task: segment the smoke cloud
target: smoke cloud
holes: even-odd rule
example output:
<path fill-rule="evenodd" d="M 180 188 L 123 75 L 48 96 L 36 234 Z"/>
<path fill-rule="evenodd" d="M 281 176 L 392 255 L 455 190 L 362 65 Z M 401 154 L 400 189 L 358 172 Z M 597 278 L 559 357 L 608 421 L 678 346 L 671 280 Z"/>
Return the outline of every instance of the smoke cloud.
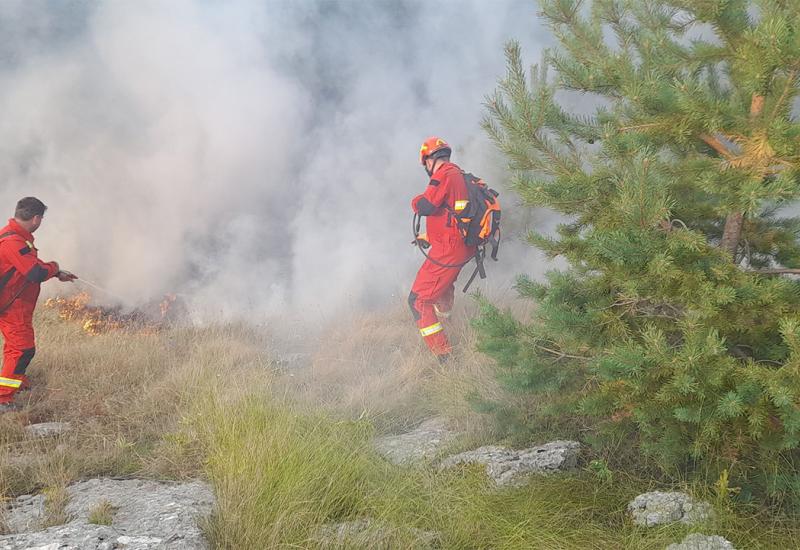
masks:
<path fill-rule="evenodd" d="M 170 292 L 183 292 L 204 316 L 265 318 L 272 314 L 329 317 L 344 309 L 370 308 L 404 300 L 422 256 L 410 245 L 410 199 L 427 184 L 417 157 L 420 142 L 429 135 L 442 135 L 455 146 L 453 161 L 503 189 L 503 163 L 481 131 L 482 101 L 505 71 L 503 44 L 512 37 L 521 41 L 530 60 L 537 61 L 549 37 L 536 18 L 536 5 L 530 0 L 425 2 L 419 1 L 203 1 L 73 2 L 10 0 L 0 4 L 0 205 L 10 216 L 19 197 L 37 195 L 51 207 L 36 238 L 42 254 L 134 304 Z M 489 288 L 508 289 L 516 272 L 541 273 L 546 266 L 536 252 L 507 234 L 501 264 L 490 264 Z M 515 199 L 504 192 L 505 215 L 535 225 L 552 224 L 552 219 L 514 211 Z"/>

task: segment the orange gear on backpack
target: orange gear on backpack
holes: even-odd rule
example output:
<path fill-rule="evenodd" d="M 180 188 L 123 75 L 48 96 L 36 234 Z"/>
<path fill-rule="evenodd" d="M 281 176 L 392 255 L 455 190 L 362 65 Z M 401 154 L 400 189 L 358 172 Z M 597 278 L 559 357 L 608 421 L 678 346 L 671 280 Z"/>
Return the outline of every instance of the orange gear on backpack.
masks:
<path fill-rule="evenodd" d="M 424 166 L 426 158 L 440 151 L 447 150 L 448 155 L 453 151 L 447 142 L 441 138 L 433 136 L 426 139 L 423 143 L 420 149 L 420 163 Z"/>

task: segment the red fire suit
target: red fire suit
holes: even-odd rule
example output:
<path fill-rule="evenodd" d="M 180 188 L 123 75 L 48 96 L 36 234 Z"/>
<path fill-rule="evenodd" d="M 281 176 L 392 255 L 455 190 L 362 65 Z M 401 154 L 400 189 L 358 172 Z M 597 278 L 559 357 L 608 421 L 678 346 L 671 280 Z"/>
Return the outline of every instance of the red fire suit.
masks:
<path fill-rule="evenodd" d="M 468 199 L 468 191 L 460 168 L 453 163 L 443 162 L 432 175 L 426 190 L 411 201 L 414 212 L 426 217 L 426 231 L 431 247 L 428 251 L 429 258 L 425 260 L 418 272 L 408 299 L 412 312 L 424 341 L 434 354 L 440 358 L 450 353 L 451 346 L 445 334 L 441 323 L 434 309 L 434 304 L 440 312 L 450 311 L 454 298 L 454 284 L 463 266 L 476 254 L 476 247 L 466 245 L 455 220 L 451 216 L 450 211 L 463 209 Z M 456 267 L 443 267 L 436 263 L 443 264 Z"/>
<path fill-rule="evenodd" d="M 33 244 L 34 236 L 20 225 L 12 218 L 7 225 L 0 230 L 0 327 L 4 340 L 2 369 L 0 369 L 0 403 L 7 403 L 11 401 L 15 392 L 28 385 L 26 370 L 35 354 L 35 343 L 32 319 L 42 282 L 55 276 L 58 271 L 58 265 L 54 262 L 46 263 L 38 259 L 37 251 Z"/>

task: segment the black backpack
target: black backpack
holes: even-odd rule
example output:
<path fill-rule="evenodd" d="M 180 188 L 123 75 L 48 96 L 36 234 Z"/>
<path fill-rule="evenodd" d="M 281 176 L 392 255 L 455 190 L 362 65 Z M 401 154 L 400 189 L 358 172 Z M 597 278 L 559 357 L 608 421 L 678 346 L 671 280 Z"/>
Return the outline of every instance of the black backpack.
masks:
<path fill-rule="evenodd" d="M 468 191 L 468 203 L 465 208 L 459 211 L 449 209 L 452 217 L 457 223 L 465 242 L 469 246 L 476 246 L 481 247 L 489 244 L 492 248 L 491 257 L 496 261 L 500 237 L 500 229 L 501 209 L 498 199 L 499 193 L 491 188 L 480 178 L 470 173 L 463 173 L 464 180 Z"/>

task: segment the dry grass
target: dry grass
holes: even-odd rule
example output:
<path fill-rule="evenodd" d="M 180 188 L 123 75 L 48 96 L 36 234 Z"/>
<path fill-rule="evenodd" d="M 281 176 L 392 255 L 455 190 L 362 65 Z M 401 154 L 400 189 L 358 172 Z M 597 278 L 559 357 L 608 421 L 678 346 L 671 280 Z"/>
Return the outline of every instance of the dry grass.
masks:
<path fill-rule="evenodd" d="M 362 314 L 346 320 L 321 336 L 317 352 L 313 355 L 310 368 L 289 379 L 289 391 L 311 410 L 322 409 L 342 418 L 369 418 L 380 432 L 403 430 L 427 417 L 439 414 L 452 418 L 460 429 L 479 431 L 486 428 L 486 418 L 470 409 L 466 396 L 477 391 L 488 397 L 498 397 L 501 391 L 485 358 L 475 351 L 475 336 L 468 328 L 468 311 L 471 303 L 459 303 L 452 318 L 444 322 L 454 348 L 451 360 L 444 366 L 440 365 L 424 345 L 407 308 Z"/>
<path fill-rule="evenodd" d="M 66 487 L 63 483 L 59 485 L 51 486 L 44 489 L 43 493 L 45 498 L 44 505 L 44 515 L 41 522 L 41 527 L 46 528 L 65 524 L 70 519 L 66 511 L 67 504 L 69 503 L 69 495 Z"/>
<path fill-rule="evenodd" d="M 280 372 L 273 361 L 273 339 L 265 330 L 239 324 L 145 332 L 116 331 L 98 335 L 87 334 L 78 322 L 64 322 L 51 309 L 39 308 L 36 321 L 39 352 L 30 370 L 33 390 L 20 395 L 25 411 L 4 415 L 0 430 L 0 450 L 8 456 L 0 461 L 0 487 L 5 495 L 17 495 L 91 476 L 108 475 L 182 479 L 196 476 L 204 460 L 191 424 L 199 400 L 212 391 L 217 399 L 234 402 L 260 388 L 265 393 L 280 394 L 309 411 L 323 411 L 343 419 L 368 418 L 379 432 L 400 431 L 435 413 L 457 419 L 460 428 L 476 433 L 487 433 L 486 417 L 472 412 L 464 396 L 475 391 L 489 397 L 501 395 L 485 359 L 475 352 L 472 333 L 467 329 L 468 317 L 475 304 L 467 299 L 459 301 L 453 319 L 445 323 L 456 350 L 450 363 L 442 368 L 425 348 L 406 307 L 349 318 L 321 335 L 309 367 Z M 49 421 L 69 421 L 73 430 L 55 439 L 30 439 L 23 430 L 26 424 Z"/>
<path fill-rule="evenodd" d="M 43 309 L 37 319 L 40 353 L 31 369 L 34 388 L 25 398 L 25 412 L 4 415 L 0 430 L 0 489 L 5 497 L 46 489 L 49 524 L 64 521 L 67 485 L 78 479 L 100 475 L 180 479 L 207 475 L 220 501 L 206 529 L 218 548 L 313 547 L 318 528 L 326 523 L 370 517 L 382 523 L 440 532 L 444 548 L 662 548 L 686 534 L 683 527 L 644 532 L 631 526 L 623 514 L 626 501 L 647 484 L 615 475 L 613 484 L 599 484 L 590 473 L 537 480 L 526 487 L 508 492 L 493 492 L 477 469 L 443 473 L 430 469 L 397 469 L 378 459 L 369 445 L 375 432 L 398 431 L 432 414 L 447 415 L 476 440 L 492 438 L 484 417 L 472 411 L 464 396 L 477 391 L 487 398 L 504 398 L 485 359 L 474 351 L 474 337 L 467 327 L 473 304 L 463 299 L 447 327 L 457 347 L 452 362 L 441 368 L 424 347 L 406 308 L 357 316 L 322 334 L 307 369 L 276 368 L 270 334 L 242 325 L 179 329 L 147 334 L 118 332 L 93 337 Z M 742 547 L 796 546 L 800 538 L 795 525 L 730 512 L 712 527 Z M 70 420 L 74 430 L 55 439 L 31 439 L 22 429 L 28 422 Z M 105 506 L 94 515 L 105 522 L 114 511 Z M 409 538 L 393 547 L 415 547 Z"/>
<path fill-rule="evenodd" d="M 6 503 L 5 501 L 0 501 L 0 506 L 3 506 L 0 509 L 0 536 L 10 534 L 11 530 L 8 523 L 8 512 L 5 507 Z"/>
<path fill-rule="evenodd" d="M 202 458 L 195 440 L 181 428 L 187 413 L 206 389 L 223 387 L 231 399 L 270 380 L 268 339 L 265 334 L 240 325 L 220 327 L 176 329 L 158 333 L 128 333 L 120 331 L 94 336 L 84 332 L 79 323 L 66 323 L 44 308 L 37 317 L 39 352 L 30 370 L 33 389 L 20 397 L 25 406 L 23 412 L 4 415 L 0 431 L 0 442 L 5 453 L 5 460 L 0 461 L 0 479 L 6 496 L 30 493 L 46 487 L 63 486 L 76 479 L 105 475 L 180 479 L 199 475 Z M 73 430 L 58 438 L 42 440 L 27 437 L 23 429 L 26 424 L 46 421 L 69 421 Z"/>
<path fill-rule="evenodd" d="M 92 507 L 88 515 L 88 523 L 92 524 L 109 526 L 113 524 L 113 519 L 117 509 L 109 500 L 102 500 Z"/>
<path fill-rule="evenodd" d="M 412 422 L 422 415 L 428 414 L 420 398 L 421 390 L 435 367 L 435 362 L 418 345 L 418 334 L 411 322 L 397 323 L 398 312 L 392 312 L 389 318 L 376 314 L 365 314 L 346 320 L 321 336 L 318 349 L 312 357 L 310 368 L 293 376 L 288 390 L 311 408 L 319 407 L 346 417 L 368 416 L 380 422 L 390 415 L 393 422 Z"/>

